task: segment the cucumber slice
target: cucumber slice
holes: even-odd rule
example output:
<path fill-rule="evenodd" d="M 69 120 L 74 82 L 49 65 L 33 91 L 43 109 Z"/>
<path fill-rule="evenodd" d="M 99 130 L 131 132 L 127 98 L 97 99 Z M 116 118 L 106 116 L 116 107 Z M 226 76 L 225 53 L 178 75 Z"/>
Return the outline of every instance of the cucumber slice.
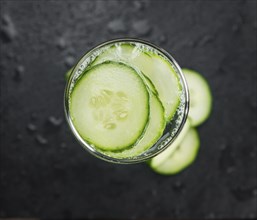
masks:
<path fill-rule="evenodd" d="M 167 175 L 175 174 L 181 171 L 190 165 L 195 159 L 197 155 L 199 149 L 200 143 L 199 137 L 196 129 L 191 127 L 186 134 L 181 142 L 173 153 L 168 155 L 168 157 L 164 160 L 161 159 L 157 157 L 153 158 L 150 164 L 151 168 L 156 172 L 160 174 Z M 153 164 L 153 160 L 158 160 L 160 159 L 161 160 L 158 164 L 154 163 Z"/>
<path fill-rule="evenodd" d="M 70 95 L 70 114 L 74 126 L 82 138 L 99 149 L 112 151 L 124 149 L 134 144 L 142 134 L 147 124 L 149 116 L 149 93 L 143 81 L 136 71 L 136 70 L 129 66 L 122 63 L 108 61 L 101 64 L 94 66 L 84 73 L 84 74 L 79 80 Z"/>
<path fill-rule="evenodd" d="M 151 93 L 150 98 L 150 111 L 149 122 L 145 131 L 142 137 L 132 148 L 123 150 L 122 152 L 105 152 L 106 155 L 111 156 L 117 158 L 124 158 L 133 157 L 139 155 L 152 146 L 153 146 L 162 135 L 166 124 L 165 122 L 164 113 L 164 109 L 158 97 Z"/>
<path fill-rule="evenodd" d="M 167 148 L 162 152 L 156 156 L 152 159 L 151 160 L 151 166 L 156 167 L 157 167 L 164 161 L 174 153 L 179 145 L 182 141 L 185 136 L 190 128 L 190 124 L 189 120 L 187 120 L 183 128 L 175 140 L 170 144 L 168 148 Z"/>
<path fill-rule="evenodd" d="M 120 44 L 112 46 L 105 51 L 97 57 L 91 65 L 92 66 L 109 60 L 113 61 L 122 62 L 126 63 L 134 68 L 139 72 L 143 72 L 144 76 L 146 71 L 149 71 L 149 65 L 148 67 L 149 64 L 151 69 L 151 57 L 147 54 L 143 52 L 138 48 L 130 44 L 126 44 L 118 45 Z M 145 83 L 150 89 L 154 94 L 158 94 L 157 90 L 156 89 L 151 81 L 148 77 L 142 77 Z"/>
<path fill-rule="evenodd" d="M 211 111 L 212 103 L 212 97 L 210 88 L 207 82 L 203 77 L 203 76 L 196 72 L 192 70 L 186 69 L 182 69 L 188 84 L 190 96 L 190 102 L 189 115 L 188 115 L 191 120 L 192 127 L 193 126 L 197 126 L 203 123 L 209 116 Z"/>
<path fill-rule="evenodd" d="M 152 54 L 152 63 L 151 61 L 152 66 L 147 63 L 144 63 L 144 65 L 151 66 L 149 70 L 143 73 L 151 80 L 155 87 L 158 92 L 160 99 L 161 100 L 165 110 L 165 118 L 167 122 L 171 120 L 171 119 L 175 113 L 178 106 L 180 102 L 180 95 L 182 88 L 177 75 L 175 71 L 169 62 L 164 58 L 158 55 L 154 54 Z"/>
<path fill-rule="evenodd" d="M 146 80 L 144 80 L 147 85 L 153 93 L 158 94 L 161 101 L 164 107 L 165 111 L 165 119 L 167 122 L 170 121 L 176 110 L 179 104 L 180 98 L 181 86 L 179 80 L 175 71 L 172 67 L 170 63 L 164 58 L 156 54 L 143 52 L 143 50 L 136 46 L 126 43 L 122 44 L 118 44 L 109 48 L 101 54 L 96 58 L 92 65 L 98 64 L 107 60 L 121 61 L 130 65 L 145 75 Z"/>

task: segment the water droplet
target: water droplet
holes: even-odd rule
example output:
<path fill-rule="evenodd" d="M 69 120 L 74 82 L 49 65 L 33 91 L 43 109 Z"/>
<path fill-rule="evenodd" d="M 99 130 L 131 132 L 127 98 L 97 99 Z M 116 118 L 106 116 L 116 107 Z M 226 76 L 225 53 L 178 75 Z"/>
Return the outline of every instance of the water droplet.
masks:
<path fill-rule="evenodd" d="M 37 115 L 34 111 L 33 114 L 32 112 L 30 116 L 31 120 L 36 120 L 37 119 Z"/>
<path fill-rule="evenodd" d="M 172 187 L 174 190 L 174 191 L 178 192 L 182 192 L 184 190 L 184 186 L 180 181 L 176 181 L 172 186 Z"/>
<path fill-rule="evenodd" d="M 13 79 L 18 82 L 21 81 L 24 74 L 24 70 L 25 70 L 24 66 L 20 65 L 18 65 L 15 70 L 15 73 Z"/>
<path fill-rule="evenodd" d="M 127 28 L 126 27 L 126 26 L 123 20 L 119 19 L 115 19 L 117 20 L 114 20 L 108 23 L 107 27 L 110 32 L 113 33 L 125 33 Z"/>
<path fill-rule="evenodd" d="M 229 175 L 230 174 L 234 172 L 235 172 L 236 168 L 233 166 L 229 167 L 226 169 L 226 171 Z"/>
<path fill-rule="evenodd" d="M 75 58 L 72 56 L 67 56 L 65 59 L 65 65 L 69 68 L 70 68 L 74 65 L 75 61 Z"/>
<path fill-rule="evenodd" d="M 222 151 L 226 149 L 227 148 L 227 144 L 226 143 L 222 143 L 220 146 L 220 150 L 222 150 Z"/>
<path fill-rule="evenodd" d="M 146 7 L 147 2 L 142 0 L 137 0 L 139 1 L 133 1 L 133 5 L 135 10 L 139 11 L 143 11 Z"/>
<path fill-rule="evenodd" d="M 1 22 L 0 30 L 1 34 L 1 38 L 6 42 L 10 42 L 14 40 L 17 34 L 17 31 L 14 24 L 9 15 L 6 14 L 2 16 L 1 20 L 0 24 Z"/>
<path fill-rule="evenodd" d="M 256 187 L 253 191 L 253 194 L 256 198 L 257 196 L 257 189 Z"/>
<path fill-rule="evenodd" d="M 159 38 L 159 41 L 157 41 L 161 44 L 162 44 L 166 43 L 167 39 L 165 35 L 161 35 Z"/>
<path fill-rule="evenodd" d="M 158 193 L 157 192 L 155 189 L 152 189 L 151 192 L 153 196 L 157 196 Z"/>
<path fill-rule="evenodd" d="M 199 45 L 200 46 L 204 46 L 209 43 L 213 41 L 214 39 L 214 37 L 210 35 L 206 35 L 200 40 Z"/>
<path fill-rule="evenodd" d="M 65 142 L 62 142 L 61 144 L 61 148 L 66 148 L 67 146 Z"/>
<path fill-rule="evenodd" d="M 58 48 L 61 50 L 62 50 L 66 47 L 66 43 L 65 39 L 61 37 L 61 39 L 60 37 L 57 41 L 57 45 L 56 43 L 57 47 Z"/>
<path fill-rule="evenodd" d="M 36 141 L 40 144 L 42 145 L 46 145 L 48 142 L 48 140 L 44 137 L 42 135 L 38 134 L 36 137 Z"/>
<path fill-rule="evenodd" d="M 23 137 L 22 134 L 17 134 L 16 138 L 14 138 L 18 141 L 22 140 Z"/>
<path fill-rule="evenodd" d="M 136 20 L 138 21 L 134 21 L 132 25 L 132 27 L 136 34 L 140 36 L 145 36 L 150 34 L 152 30 L 152 28 L 149 23 L 148 20 Z"/>
<path fill-rule="evenodd" d="M 215 219 L 216 217 L 216 215 L 212 212 L 206 215 L 206 219 Z"/>
<path fill-rule="evenodd" d="M 234 33 L 237 33 L 239 31 L 240 27 L 243 23 L 243 20 L 242 15 L 238 14 L 237 19 L 236 17 L 235 22 L 232 26 L 232 28 L 231 28 Z"/>
<path fill-rule="evenodd" d="M 36 125 L 35 125 L 31 123 L 27 124 L 27 127 L 26 127 L 28 131 L 33 132 L 35 132 L 37 129 Z"/>
<path fill-rule="evenodd" d="M 53 116 L 50 116 L 48 119 L 49 123 L 54 126 L 57 127 L 61 125 L 63 120 L 61 119 L 63 118 L 57 118 Z"/>

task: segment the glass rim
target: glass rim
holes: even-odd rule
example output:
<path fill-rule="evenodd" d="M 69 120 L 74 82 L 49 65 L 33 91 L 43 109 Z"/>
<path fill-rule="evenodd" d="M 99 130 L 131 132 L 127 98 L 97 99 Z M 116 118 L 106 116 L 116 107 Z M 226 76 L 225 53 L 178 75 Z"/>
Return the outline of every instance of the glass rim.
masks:
<path fill-rule="evenodd" d="M 108 40 L 97 45 L 88 50 L 85 54 L 83 54 L 76 64 L 73 67 L 69 77 L 66 83 L 64 93 L 64 107 L 65 117 L 73 134 L 80 145 L 90 153 L 98 158 L 108 162 L 119 164 L 133 164 L 147 161 L 157 155 L 163 151 L 168 148 L 168 147 L 177 137 L 183 128 L 187 119 L 188 114 L 189 110 L 189 91 L 186 80 L 182 71 L 175 59 L 171 56 L 169 52 L 158 46 L 152 43 L 145 40 L 134 38 L 115 38 L 117 39 Z M 150 46 L 164 54 L 175 67 L 179 76 L 181 80 L 182 87 L 184 91 L 185 95 L 185 104 L 183 113 L 183 117 L 180 123 L 176 132 L 172 138 L 165 146 L 153 153 L 149 155 L 145 156 L 141 158 L 116 158 L 108 156 L 102 153 L 96 149 L 92 147 L 80 136 L 78 132 L 74 126 L 70 116 L 69 105 L 69 92 L 73 77 L 76 72 L 85 59 L 100 48 L 111 44 L 120 43 L 124 43 L 122 42 L 141 43 Z M 143 152 L 139 155 L 141 155 L 145 152 Z"/>

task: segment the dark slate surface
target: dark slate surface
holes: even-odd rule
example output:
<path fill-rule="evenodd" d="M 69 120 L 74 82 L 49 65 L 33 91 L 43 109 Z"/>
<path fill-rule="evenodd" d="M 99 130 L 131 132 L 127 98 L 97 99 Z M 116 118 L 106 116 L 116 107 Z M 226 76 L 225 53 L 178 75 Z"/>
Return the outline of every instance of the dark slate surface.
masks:
<path fill-rule="evenodd" d="M 57 1 L 1 1 L 1 31 L 0 35 L 1 53 L 0 67 L 1 91 L 0 107 L 1 123 L 1 172 L 0 195 L 0 217 L 74 218 L 156 218 L 256 218 L 257 187 L 256 182 L 256 30 L 256 1 L 112 1 L 75 1 L 71 2 Z M 151 171 L 145 164 L 129 165 L 113 165 L 99 160 L 90 155 L 79 146 L 70 132 L 64 118 L 63 109 L 64 73 L 82 54 L 95 45 L 103 41 L 121 36 L 140 37 L 162 46 L 172 54 L 181 66 L 195 69 L 202 73 L 209 81 L 214 96 L 213 111 L 210 119 L 199 128 L 201 147 L 197 161 L 188 169 L 176 176 L 160 176 Z"/>

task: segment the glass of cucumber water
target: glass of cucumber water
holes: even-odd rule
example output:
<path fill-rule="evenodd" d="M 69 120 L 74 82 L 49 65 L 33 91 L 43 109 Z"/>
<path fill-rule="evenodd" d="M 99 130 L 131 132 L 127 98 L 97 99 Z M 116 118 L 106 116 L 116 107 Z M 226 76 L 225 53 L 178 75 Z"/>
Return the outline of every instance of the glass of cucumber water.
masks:
<path fill-rule="evenodd" d="M 176 138 L 182 129 L 186 121 L 189 108 L 189 94 L 185 79 L 179 66 L 170 54 L 164 50 L 146 41 L 135 39 L 119 39 L 106 42 L 95 47 L 85 54 L 72 69 L 68 78 L 65 90 L 64 103 L 66 117 L 71 130 L 79 142 L 84 148 L 97 157 L 109 162 L 127 164 L 142 162 L 154 157 L 168 147 L 172 147 L 172 143 Z"/>

